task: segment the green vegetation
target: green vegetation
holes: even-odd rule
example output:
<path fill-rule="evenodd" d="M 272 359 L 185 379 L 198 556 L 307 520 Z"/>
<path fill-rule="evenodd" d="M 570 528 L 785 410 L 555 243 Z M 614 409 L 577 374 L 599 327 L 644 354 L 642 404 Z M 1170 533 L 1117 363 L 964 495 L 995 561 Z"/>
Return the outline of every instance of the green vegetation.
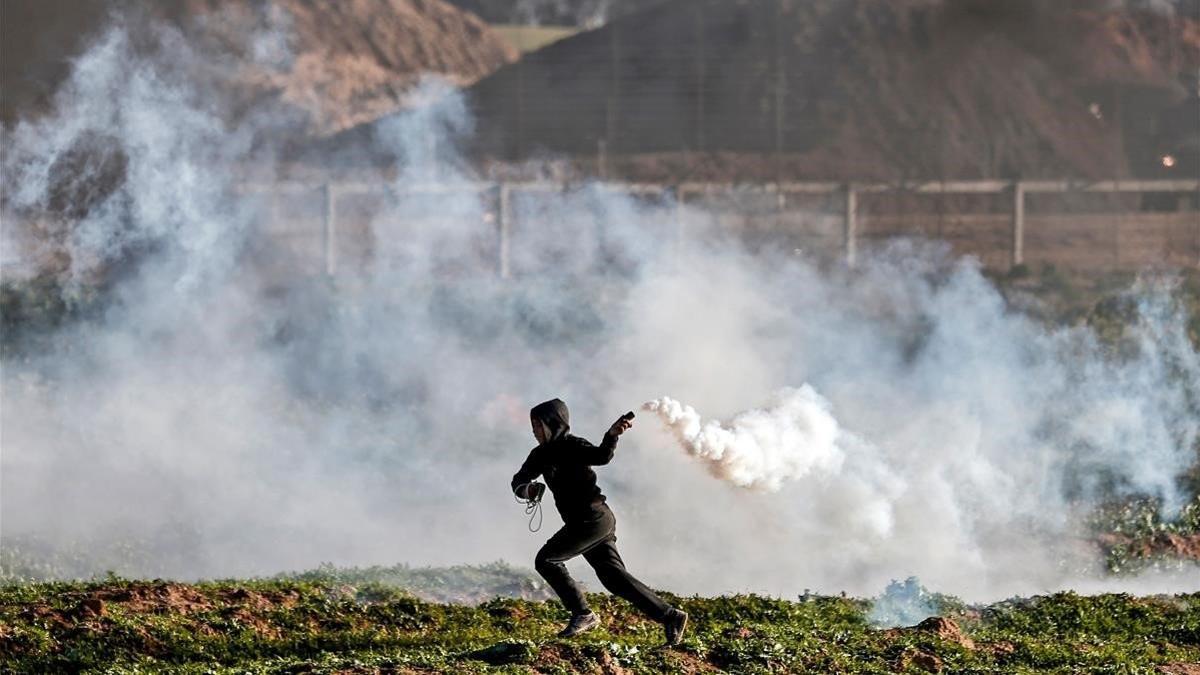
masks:
<path fill-rule="evenodd" d="M 332 587 L 353 586 L 357 587 L 382 586 L 402 589 L 425 601 L 461 604 L 475 604 L 498 596 L 538 600 L 553 597 L 543 580 L 532 571 L 498 561 L 482 565 L 459 565 L 448 567 L 413 567 L 405 564 L 367 567 L 337 567 L 327 563 L 313 570 L 280 574 L 264 581 L 320 582 Z M 70 546 L 54 546 L 45 541 L 27 537 L 5 537 L 0 548 L 0 586 L 94 579 L 94 570 L 107 569 L 110 576 L 137 574 L 160 574 L 166 578 L 176 577 L 183 563 L 181 559 L 164 554 L 149 542 L 113 541 L 78 542 Z"/>
<path fill-rule="evenodd" d="M 1092 515 L 1091 531 L 1093 536 L 1101 548 L 1108 571 L 1115 574 L 1137 573 L 1151 567 L 1162 568 L 1183 565 L 1194 565 L 1200 562 L 1200 494 L 1169 517 L 1164 516 L 1164 511 L 1155 500 L 1139 499 L 1111 503 L 1098 508 Z"/>
<path fill-rule="evenodd" d="M 1168 291 L 1172 300 L 1186 316 L 1188 332 L 1193 344 L 1200 350 L 1200 270 L 1174 270 L 1154 273 L 1112 272 L 1102 274 L 1071 272 L 1047 263 L 1032 269 L 1026 265 L 1017 266 L 1007 273 L 993 272 L 986 274 L 999 288 L 1013 308 L 1049 325 L 1076 325 L 1089 327 L 1101 342 L 1118 348 L 1126 332 L 1138 319 L 1137 304 L 1139 297 L 1148 296 L 1151 288 Z"/>
<path fill-rule="evenodd" d="M 0 588 L 0 669 L 6 672 L 217 673 L 401 673 L 738 672 L 1092 672 L 1155 673 L 1158 665 L 1200 662 L 1200 594 L 1147 598 L 1113 595 L 1087 597 L 1067 593 L 972 608 L 947 598 L 940 603 L 945 618 L 927 620 L 916 628 L 881 630 L 869 626 L 867 600 L 815 596 L 793 602 L 754 596 L 675 599 L 692 615 L 690 630 L 680 649 L 662 649 L 659 626 L 640 617 L 626 602 L 604 595 L 591 598 L 604 626 L 573 641 L 556 640 L 554 633 L 568 617 L 558 602 L 497 598 L 472 606 L 427 603 L 397 588 L 369 581 L 357 586 L 331 581 L 223 581 L 192 585 L 110 579 L 101 582 L 11 585 Z"/>

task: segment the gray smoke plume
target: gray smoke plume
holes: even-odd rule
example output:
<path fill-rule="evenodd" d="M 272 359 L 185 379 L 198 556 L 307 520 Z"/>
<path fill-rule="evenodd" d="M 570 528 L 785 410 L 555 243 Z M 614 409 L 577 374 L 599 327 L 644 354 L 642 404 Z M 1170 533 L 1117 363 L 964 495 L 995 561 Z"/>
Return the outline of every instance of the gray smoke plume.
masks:
<path fill-rule="evenodd" d="M 893 580 L 880 595 L 873 599 L 872 609 L 868 615 L 868 619 L 872 625 L 882 628 L 916 625 L 925 619 L 939 614 L 940 608 L 934 596 L 922 587 L 918 579 L 913 576 L 901 582 Z"/>
<path fill-rule="evenodd" d="M 467 104 L 456 91 L 430 80 L 413 97 L 428 102 L 384 124 L 376 143 L 397 159 L 393 183 L 354 236 L 370 251 L 331 281 L 321 277 L 319 218 L 285 217 L 266 230 L 270 207 L 243 184 L 273 180 L 278 167 L 269 144 L 291 121 L 253 109 L 231 124 L 198 73 L 222 69 L 169 32 L 158 37 L 171 47 L 146 54 L 117 30 L 81 57 L 51 116 L 19 124 L 4 140 L 4 280 L 56 279 L 67 303 L 92 308 L 2 365 L 2 546 L 26 536 L 95 550 L 121 542 L 138 542 L 147 555 L 115 571 L 131 575 L 194 577 L 269 573 L 319 564 L 529 562 L 539 545 L 508 493 L 508 480 L 531 446 L 526 409 L 555 395 L 572 405 L 573 432 L 596 439 L 623 411 L 666 392 L 727 425 L 734 437 L 754 419 L 758 481 L 775 492 L 750 492 L 720 481 L 676 449 L 677 439 L 641 418 L 600 478 L 620 521 L 623 555 L 649 584 L 682 592 L 841 590 L 870 595 L 893 579 L 915 574 L 936 590 L 978 598 L 1105 584 L 1078 523 L 1100 494 L 1148 494 L 1177 506 L 1176 476 L 1194 460 L 1200 366 L 1169 288 L 1142 287 L 1125 354 L 1112 355 L 1084 328 L 1051 329 L 1012 311 L 971 260 L 955 260 L 941 247 L 901 243 L 866 257 L 858 270 L 828 270 L 788 251 L 750 253 L 706 213 L 633 199 L 598 185 L 514 197 L 511 279 L 497 276 L 488 199 L 467 189 L 435 194 L 410 191 L 414 183 L 462 184 L 475 178 L 455 150 L 472 128 Z M 790 434 L 804 417 L 786 402 L 796 391 L 823 411 L 819 435 Z M 1197 589 L 1199 576 L 1192 569 L 1153 581 L 1157 588 Z M 831 422 L 840 440 L 807 465 L 792 460 L 828 439 Z M 62 175 L 96 177 L 64 192 Z M 688 452 L 715 458 L 702 443 Z M 284 214 L 304 212 L 299 197 Z"/>

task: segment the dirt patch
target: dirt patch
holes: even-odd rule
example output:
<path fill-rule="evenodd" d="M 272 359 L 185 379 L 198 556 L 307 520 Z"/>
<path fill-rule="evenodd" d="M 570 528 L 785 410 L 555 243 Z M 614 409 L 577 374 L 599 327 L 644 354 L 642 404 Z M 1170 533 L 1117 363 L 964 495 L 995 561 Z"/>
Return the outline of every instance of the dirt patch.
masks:
<path fill-rule="evenodd" d="M 996 658 L 1004 658 L 1016 653 L 1016 647 L 1011 641 L 997 641 L 999 642 L 987 643 L 982 647 Z"/>
<path fill-rule="evenodd" d="M 1200 534 L 1185 535 L 1172 533 L 1164 533 L 1155 536 L 1150 545 L 1159 552 L 1163 552 L 1172 557 L 1196 560 L 1200 560 Z"/>
<path fill-rule="evenodd" d="M 245 606 L 258 611 L 270 610 L 278 607 L 287 608 L 293 607 L 298 603 L 299 595 L 295 591 L 279 592 L 259 592 L 239 587 L 234 589 L 219 591 L 215 596 L 221 601 L 228 604 Z"/>
<path fill-rule="evenodd" d="M 253 612 L 241 607 L 229 608 L 224 612 L 225 616 L 239 624 L 249 627 L 258 635 L 271 639 L 279 639 L 282 634 L 281 630 L 268 620 Z"/>
<path fill-rule="evenodd" d="M 120 605 L 129 610 L 151 612 L 188 614 L 209 609 L 213 606 L 208 598 L 194 588 L 183 584 L 166 582 L 158 583 L 134 583 L 122 588 L 112 589 L 102 589 L 94 592 L 88 599 Z"/>
<path fill-rule="evenodd" d="M 105 616 L 107 613 L 107 607 L 103 600 L 99 598 L 86 598 L 81 603 L 78 612 L 81 617 L 86 618 L 96 618 Z"/>
<path fill-rule="evenodd" d="M 564 645 L 556 644 L 550 644 L 542 647 L 531 665 L 535 673 L 557 672 L 565 669 L 569 671 L 574 669 L 573 655 L 570 649 Z"/>
<path fill-rule="evenodd" d="M 1122 550 L 1136 558 L 1153 558 L 1164 557 L 1185 560 L 1200 560 L 1200 534 L 1184 534 L 1160 532 L 1150 537 L 1135 538 L 1120 534 L 1104 534 L 1097 538 L 1097 543 L 1105 550 Z"/>
<path fill-rule="evenodd" d="M 621 666 L 612 655 L 607 652 L 602 652 L 598 658 L 599 666 L 597 672 L 601 675 L 631 675 L 633 671 L 627 669 Z"/>
<path fill-rule="evenodd" d="M 935 655 L 918 650 L 906 654 L 901 660 L 904 669 L 907 669 L 910 665 L 926 672 L 938 673 L 942 671 L 943 665 L 941 659 Z"/>
<path fill-rule="evenodd" d="M 1175 663 L 1171 664 L 1166 664 L 1156 667 L 1156 671 L 1168 675 L 1200 675 L 1200 664 L 1190 663 Z"/>
<path fill-rule="evenodd" d="M 39 603 L 24 607 L 19 616 L 24 620 L 51 628 L 67 628 L 76 623 L 67 614 L 46 604 Z"/>
<path fill-rule="evenodd" d="M 576 650 L 567 645 L 561 644 L 549 644 L 541 647 L 531 666 L 535 673 L 552 673 L 564 670 L 577 673 L 588 673 L 592 675 L 629 675 L 632 671 L 622 667 L 610 653 L 602 652 L 594 658 L 595 664 L 585 668 L 581 668 L 582 655 Z"/>

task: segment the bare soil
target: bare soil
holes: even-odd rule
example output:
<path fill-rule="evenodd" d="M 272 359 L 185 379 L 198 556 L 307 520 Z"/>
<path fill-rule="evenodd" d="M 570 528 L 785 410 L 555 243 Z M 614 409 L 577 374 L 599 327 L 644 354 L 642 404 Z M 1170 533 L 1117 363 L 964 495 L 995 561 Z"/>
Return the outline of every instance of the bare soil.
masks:
<path fill-rule="evenodd" d="M 180 30 L 191 45 L 212 56 L 213 63 L 232 57 L 239 66 L 224 83 L 246 103 L 276 102 L 306 115 L 311 133 L 327 134 L 377 118 L 404 105 L 406 93 L 423 73 L 437 73 L 457 85 L 467 85 L 517 58 L 517 51 L 476 16 L 440 0 L 221 0 L 112 0 L 81 3 L 74 0 L 4 0 L 0 34 L 0 118 L 6 125 L 48 110 L 55 91 L 69 73 L 70 63 L 110 26 L 110 16 L 118 16 L 146 36 L 146 21 Z"/>

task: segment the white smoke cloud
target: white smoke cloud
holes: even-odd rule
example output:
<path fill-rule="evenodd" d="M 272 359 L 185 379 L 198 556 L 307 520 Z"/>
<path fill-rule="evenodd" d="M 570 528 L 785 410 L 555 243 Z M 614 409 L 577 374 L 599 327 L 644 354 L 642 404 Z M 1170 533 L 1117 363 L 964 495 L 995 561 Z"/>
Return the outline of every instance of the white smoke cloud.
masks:
<path fill-rule="evenodd" d="M 611 0 L 517 0 L 511 12 L 512 22 L 533 25 L 557 25 L 565 23 L 587 29 L 595 29 L 606 23 L 611 12 Z"/>
<path fill-rule="evenodd" d="M 758 491 L 731 489 L 670 448 L 677 441 L 639 419 L 600 478 L 618 518 L 623 556 L 646 583 L 684 593 L 838 591 L 872 595 L 892 579 L 916 575 L 931 589 L 976 598 L 1097 585 L 1095 553 L 1081 537 L 1080 517 L 1105 491 L 1154 495 L 1178 505 L 1177 475 L 1194 461 L 1200 366 L 1169 288 L 1136 288 L 1137 316 L 1123 354 L 1112 355 L 1084 328 L 1048 328 L 1011 310 L 973 262 L 955 260 L 940 248 L 903 245 L 865 255 L 859 270 L 832 270 L 784 251 L 751 253 L 706 210 L 638 200 L 597 186 L 512 196 L 511 279 L 498 278 L 492 197 L 468 189 L 418 194 L 410 185 L 431 181 L 462 186 L 477 178 L 455 149 L 472 128 L 467 100 L 432 80 L 412 96 L 430 103 L 400 115 L 379 130 L 379 150 L 396 158 L 390 187 L 373 200 L 340 202 L 339 275 L 324 279 L 320 194 L 286 196 L 268 228 L 268 201 L 243 189 L 247 174 L 267 183 L 285 169 L 269 143 L 295 127 L 279 112 L 251 110 L 230 123 L 203 73 L 236 67 L 193 49 L 170 31 L 159 37 L 168 47 L 145 53 L 117 30 L 82 56 L 49 117 L 23 122 L 5 136 L 2 266 L 5 280 L 64 279 L 63 301 L 97 292 L 103 301 L 8 357 L 0 370 L 1 547 L 25 535 L 92 551 L 96 572 L 185 577 L 270 573 L 319 564 L 475 563 L 501 559 L 528 564 L 539 545 L 508 492 L 508 480 L 532 444 L 525 411 L 536 402 L 559 395 L 571 406 L 574 432 L 595 439 L 630 405 L 668 392 L 725 424 L 706 423 L 661 398 L 694 454 L 711 470 Z M 86 138 L 102 138 L 126 163 L 121 182 L 81 217 L 49 216 L 55 166 Z M 139 541 L 145 556 L 113 567 L 101 549 Z M 1156 575 L 1153 588 L 1197 589 L 1198 576 Z M 780 390 L 782 397 L 762 411 L 745 411 Z"/>
<path fill-rule="evenodd" d="M 764 409 L 739 413 L 726 426 L 714 420 L 705 422 L 693 408 L 668 397 L 644 403 L 643 409 L 654 412 L 672 430 L 681 446 L 691 455 L 705 462 L 713 475 L 739 486 L 758 490 L 777 491 L 786 482 L 815 473 L 826 476 L 838 472 L 846 454 L 838 445 L 841 433 L 827 401 L 808 385 L 779 392 L 773 405 Z"/>
<path fill-rule="evenodd" d="M 758 549 L 789 557 L 788 574 L 874 593 L 899 573 L 934 579 L 933 589 L 988 597 L 1084 585 L 1094 578 L 1094 550 L 1084 536 L 1079 519 L 1104 492 L 1157 495 L 1171 509 L 1182 500 L 1176 478 L 1195 459 L 1197 358 L 1168 289 L 1141 288 L 1124 356 L 1115 356 L 1084 328 L 1050 329 L 1012 312 L 970 261 L 949 262 L 904 246 L 869 261 L 859 274 L 833 282 L 803 265 L 765 266 L 745 304 L 696 284 L 706 308 L 699 315 L 676 295 L 656 298 L 653 312 L 680 305 L 674 316 L 714 316 L 764 337 L 723 340 L 720 348 L 688 349 L 698 355 L 676 389 L 691 391 L 696 407 L 730 419 L 728 423 L 705 422 L 690 408 L 667 398 L 651 403 L 681 446 L 719 477 L 742 487 L 786 476 L 777 493 L 757 499 L 765 510 L 788 513 L 787 519 L 764 522 Z M 672 336 L 656 335 L 657 344 L 703 343 L 712 336 L 685 321 Z M 774 404 L 750 412 L 733 400 L 731 390 L 751 401 L 783 387 Z M 744 357 L 775 366 L 775 370 L 747 371 L 725 366 Z M 747 499 L 708 496 L 710 516 Z M 1175 580 L 1184 589 L 1200 585 L 1200 573 L 1188 567 Z M 797 381 L 810 381 L 814 393 L 798 394 L 785 388 Z M 767 566 L 758 573 L 779 579 L 784 570 Z M 717 284 L 730 291 L 730 279 L 719 274 Z M 785 345 L 774 344 L 775 334 L 788 337 Z"/>

